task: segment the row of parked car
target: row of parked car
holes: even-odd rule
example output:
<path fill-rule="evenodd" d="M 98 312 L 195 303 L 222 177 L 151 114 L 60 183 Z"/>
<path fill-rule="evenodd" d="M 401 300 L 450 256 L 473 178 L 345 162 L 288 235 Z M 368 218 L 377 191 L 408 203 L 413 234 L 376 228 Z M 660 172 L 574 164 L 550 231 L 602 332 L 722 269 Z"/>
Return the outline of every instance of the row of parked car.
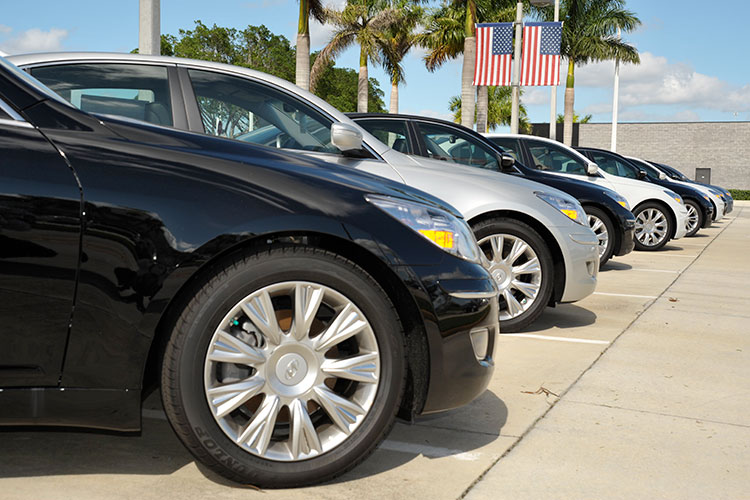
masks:
<path fill-rule="evenodd" d="M 463 405 L 485 390 L 492 373 L 495 334 L 525 329 L 549 306 L 580 300 L 594 292 L 600 265 L 634 249 L 659 250 L 671 239 L 693 234 L 732 209 L 729 193 L 690 182 L 668 167 L 589 148 L 574 150 L 547 139 L 516 135 L 481 135 L 446 121 L 399 115 L 343 114 L 324 101 L 283 80 L 248 69 L 202 61 L 128 54 L 60 53 L 13 56 L 0 61 L 0 130 L 3 192 L 0 196 L 1 270 L 0 424 L 76 425 L 118 430 L 138 430 L 142 395 L 159 386 L 168 420 L 194 457 L 225 477 L 266 487 L 295 486 L 328 480 L 361 462 L 387 434 L 397 415 L 406 419 Z"/>

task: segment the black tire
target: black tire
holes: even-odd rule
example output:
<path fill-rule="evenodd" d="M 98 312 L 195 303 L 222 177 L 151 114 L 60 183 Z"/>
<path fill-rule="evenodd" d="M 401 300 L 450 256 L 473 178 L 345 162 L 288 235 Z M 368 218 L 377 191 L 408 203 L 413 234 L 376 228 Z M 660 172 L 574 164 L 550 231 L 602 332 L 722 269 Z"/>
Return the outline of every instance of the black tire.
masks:
<path fill-rule="evenodd" d="M 528 307 L 523 301 L 528 299 L 517 289 L 513 290 L 509 283 L 509 275 L 504 268 L 491 270 L 501 291 L 500 296 L 500 333 L 507 333 L 516 332 L 527 327 L 541 315 L 548 303 L 553 290 L 554 272 L 554 265 L 549 248 L 544 240 L 531 226 L 515 219 L 494 218 L 484 220 L 474 224 L 472 228 L 476 238 L 488 259 L 492 262 L 492 250 L 489 238 L 500 235 L 507 235 L 521 240 L 529 246 L 538 259 L 541 272 L 541 278 L 537 284 L 539 290 Z M 519 314 L 509 314 L 504 288 L 526 308 Z M 531 275 L 525 275 L 524 280 L 531 281 Z"/>
<path fill-rule="evenodd" d="M 653 202 L 646 202 L 632 210 L 636 220 L 635 237 L 635 249 L 643 251 L 653 251 L 661 249 L 671 240 L 675 233 L 674 223 L 671 215 L 665 207 L 659 203 Z M 657 227 L 659 238 L 649 238 L 647 229 L 644 223 L 648 218 L 658 219 L 659 223 Z"/>
<path fill-rule="evenodd" d="M 294 487 L 327 481 L 349 470 L 364 460 L 386 436 L 392 427 L 404 391 L 406 368 L 403 330 L 396 311 L 387 295 L 372 277 L 351 261 L 330 252 L 308 247 L 287 246 L 236 257 L 217 267 L 211 276 L 203 282 L 178 319 L 166 347 L 162 369 L 161 385 L 164 408 L 174 430 L 191 453 L 208 468 L 230 480 L 265 488 Z M 309 455 L 311 440 L 304 435 L 302 448 L 308 456 L 298 454 L 288 461 L 273 460 L 238 445 L 219 423 L 219 416 L 215 416 L 216 401 L 209 405 L 206 378 L 214 366 L 233 368 L 238 364 L 213 360 L 218 344 L 215 339 L 237 324 L 227 316 L 241 304 L 249 307 L 253 303 L 244 301 L 255 291 L 300 282 L 318 285 L 345 298 L 363 314 L 370 337 L 374 336 L 379 366 L 377 389 L 371 389 L 367 410 L 350 432 L 331 449 Z M 273 428 L 270 448 L 275 445 L 292 449 L 293 419 L 290 407 L 276 406 L 282 410 L 276 413 L 267 428 Z M 321 443 L 326 432 L 339 430 L 321 403 L 311 409 L 309 399 L 303 411 Z M 287 367 L 272 354 L 250 375 L 261 374 L 267 382 L 268 391 L 256 397 L 273 399 L 272 378 Z M 331 309 L 326 319 L 319 319 L 323 306 L 317 307 L 309 325 L 318 322 L 320 334 L 308 329 L 305 339 L 321 339 L 339 312 Z M 247 418 L 248 423 L 255 420 L 263 405 L 249 410 L 250 401 L 243 401 L 225 420 Z M 338 396 L 345 398 L 358 391 L 360 383 L 344 377 L 344 393 L 338 394 L 339 386 L 329 387 Z M 281 343 L 264 344 L 270 338 L 261 333 L 258 348 L 280 349 Z M 340 351 L 346 342 L 355 342 L 354 354 L 346 353 L 341 356 L 357 355 L 362 344 L 357 344 L 353 336 L 332 348 Z M 280 330 L 285 330 L 279 315 L 278 297 L 272 305 Z M 286 339 L 301 344 L 291 334 L 294 323 L 290 316 Z M 320 374 L 325 371 L 310 369 L 305 364 L 304 373 Z M 294 314 L 293 294 L 289 306 L 282 306 Z M 241 328 L 246 328 L 250 319 L 247 315 Z M 217 329 L 225 320 L 227 326 Z"/>
<path fill-rule="evenodd" d="M 612 256 L 614 251 L 615 241 L 615 227 L 610 217 L 602 210 L 593 206 L 585 206 L 584 209 L 588 217 L 590 227 L 597 235 L 599 242 L 600 269 Z M 606 231 L 606 244 L 603 244 L 603 236 Z M 598 228 L 595 223 L 597 219 L 601 222 Z"/>
<path fill-rule="evenodd" d="M 704 216 L 701 208 L 699 204 L 694 200 L 686 199 L 684 202 L 687 208 L 694 210 L 697 215 L 697 220 L 695 223 L 694 227 L 690 228 L 689 221 L 688 224 L 688 230 L 685 236 L 690 237 L 695 235 L 703 225 L 704 221 Z"/>

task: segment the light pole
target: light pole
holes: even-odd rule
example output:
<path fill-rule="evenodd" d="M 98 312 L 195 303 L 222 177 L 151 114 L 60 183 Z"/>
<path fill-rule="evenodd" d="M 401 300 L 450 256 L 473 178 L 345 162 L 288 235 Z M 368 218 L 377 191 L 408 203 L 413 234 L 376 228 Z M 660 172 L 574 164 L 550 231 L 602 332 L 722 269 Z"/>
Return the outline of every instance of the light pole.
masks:
<path fill-rule="evenodd" d="M 518 1 L 515 28 L 515 46 L 513 64 L 512 97 L 511 122 L 511 133 L 517 134 L 519 126 L 519 108 L 520 86 L 520 70 L 521 48 L 522 23 L 523 19 L 523 3 Z"/>
<path fill-rule="evenodd" d="M 160 0 L 140 0 L 139 5 L 139 54 L 160 55 Z"/>
<path fill-rule="evenodd" d="M 617 140 L 618 105 L 619 91 L 619 58 L 615 58 L 615 65 L 614 79 L 613 92 L 613 105 L 612 118 L 611 141 L 611 151 L 616 152 Z M 619 26 L 617 30 L 618 39 L 621 39 L 621 31 Z"/>
<path fill-rule="evenodd" d="M 556 111 L 557 103 L 557 86 L 552 86 L 551 90 L 550 111 L 550 125 L 549 136 L 551 140 L 556 140 L 556 125 L 557 115 Z M 559 6 L 560 0 L 530 0 L 532 5 L 539 7 L 554 5 L 554 22 L 559 22 Z"/>

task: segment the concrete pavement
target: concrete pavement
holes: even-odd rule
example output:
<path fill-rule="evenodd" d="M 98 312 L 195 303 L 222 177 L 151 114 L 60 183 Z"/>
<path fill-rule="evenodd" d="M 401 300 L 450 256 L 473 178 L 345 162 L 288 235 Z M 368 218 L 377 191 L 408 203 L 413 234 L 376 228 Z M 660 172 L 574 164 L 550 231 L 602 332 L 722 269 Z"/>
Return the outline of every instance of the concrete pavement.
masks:
<path fill-rule="evenodd" d="M 0 499 L 179 498 L 325 498 L 473 498 L 742 498 L 750 488 L 744 471 L 750 470 L 750 388 L 750 325 L 750 203 L 738 202 L 730 217 L 694 238 L 673 241 L 660 253 L 635 252 L 614 260 L 602 270 L 597 292 L 586 300 L 546 311 L 541 320 L 521 335 L 501 335 L 496 353 L 497 369 L 487 392 L 466 408 L 419 420 L 415 425 L 397 424 L 391 435 L 366 462 L 332 483 L 310 488 L 260 492 L 228 483 L 196 465 L 171 432 L 155 396 L 148 401 L 140 437 L 70 430 L 0 429 Z"/>

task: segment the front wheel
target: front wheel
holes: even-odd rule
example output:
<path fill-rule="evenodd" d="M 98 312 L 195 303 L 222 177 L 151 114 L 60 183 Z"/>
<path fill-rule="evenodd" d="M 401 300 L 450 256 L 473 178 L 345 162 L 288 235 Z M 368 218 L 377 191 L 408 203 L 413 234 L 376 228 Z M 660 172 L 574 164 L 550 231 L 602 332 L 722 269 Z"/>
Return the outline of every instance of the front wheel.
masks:
<path fill-rule="evenodd" d="M 553 286 L 553 262 L 547 244 L 535 230 L 525 223 L 511 219 L 490 219 L 476 223 L 473 227 L 474 233 L 483 252 L 489 263 L 490 271 L 500 290 L 499 303 L 499 323 L 501 332 L 516 332 L 531 324 L 543 311 L 549 301 Z"/>
<path fill-rule="evenodd" d="M 610 259 L 614 251 L 614 241 L 615 235 L 614 230 L 614 226 L 609 216 L 602 210 L 596 207 L 586 206 L 584 209 L 587 215 L 590 227 L 597 237 L 599 254 L 600 268 Z"/>
<path fill-rule="evenodd" d="M 687 217 L 686 228 L 687 230 L 686 237 L 690 237 L 696 234 L 703 224 L 703 214 L 698 204 L 692 200 L 685 200 L 685 204 L 687 211 Z"/>
<path fill-rule="evenodd" d="M 636 208 L 633 212 L 636 220 L 635 229 L 635 247 L 637 250 L 650 251 L 661 249 L 671 238 L 674 233 L 673 222 L 663 206 L 657 203 L 648 202 Z"/>
<path fill-rule="evenodd" d="M 293 487 L 326 481 L 346 471 L 366 458 L 391 429 L 404 390 L 405 366 L 402 328 L 392 303 L 376 282 L 353 262 L 326 251 L 300 247 L 283 247 L 234 259 L 219 267 L 197 290 L 174 327 L 165 352 L 162 373 L 162 391 L 165 410 L 174 430 L 193 455 L 209 468 L 229 479 L 262 487 Z"/>

